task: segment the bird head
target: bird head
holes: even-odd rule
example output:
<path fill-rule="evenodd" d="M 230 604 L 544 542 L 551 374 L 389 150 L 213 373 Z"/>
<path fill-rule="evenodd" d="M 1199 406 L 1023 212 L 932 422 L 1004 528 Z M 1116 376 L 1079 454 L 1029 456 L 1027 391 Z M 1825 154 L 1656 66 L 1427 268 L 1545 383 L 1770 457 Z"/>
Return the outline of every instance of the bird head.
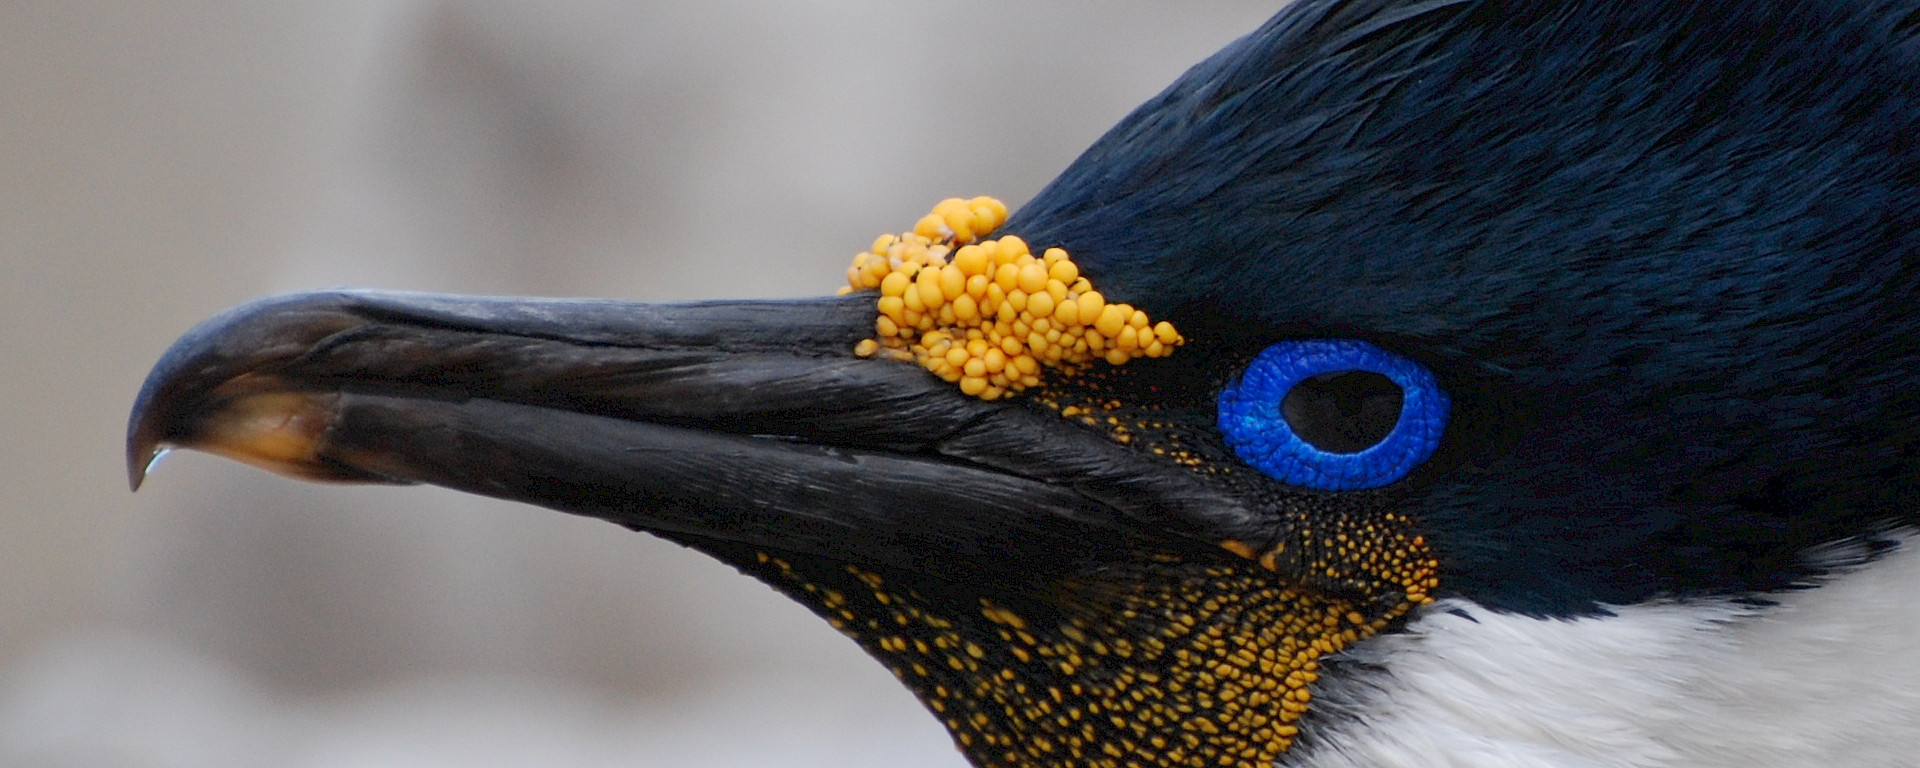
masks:
<path fill-rule="evenodd" d="M 996 231 L 1051 254 L 1019 263 L 993 310 L 933 306 L 1000 279 L 991 261 L 943 292 L 936 276 L 983 232 L 940 225 L 920 234 L 938 254 L 905 268 L 898 238 L 881 241 L 850 274 L 857 291 L 821 300 L 654 304 L 331 291 L 268 298 L 218 315 L 182 337 L 154 369 L 134 409 L 127 448 L 134 482 L 164 446 L 204 449 L 308 480 L 434 484 L 594 517 L 675 540 L 727 562 L 807 605 L 895 672 L 979 766 L 1269 765 L 1336 736 L 1314 693 L 1358 668 L 1351 653 L 1453 604 L 1542 619 L 1578 618 L 1655 600 L 1756 599 L 1814 582 L 1841 563 L 1813 555 L 1845 542 L 1867 560 L 1920 518 L 1916 288 L 1916 17 L 1912 4 L 1303 0 L 1193 69 L 1114 128 Z M 1044 309 L 1098 292 L 1081 337 Z M 1011 295 L 1025 263 L 1060 284 Z M 1115 355 L 1122 331 L 1157 354 Z M 1101 331 L 1098 310 L 1124 304 L 1121 323 Z"/>

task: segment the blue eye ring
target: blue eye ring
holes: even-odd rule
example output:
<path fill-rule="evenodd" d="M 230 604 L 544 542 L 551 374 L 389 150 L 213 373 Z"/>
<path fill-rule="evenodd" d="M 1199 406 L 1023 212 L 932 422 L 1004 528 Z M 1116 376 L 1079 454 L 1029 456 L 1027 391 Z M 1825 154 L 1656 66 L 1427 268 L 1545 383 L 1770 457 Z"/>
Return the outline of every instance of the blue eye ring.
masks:
<path fill-rule="evenodd" d="M 1438 446 L 1452 405 L 1433 374 L 1418 363 L 1367 342 L 1344 339 L 1315 339 L 1277 342 L 1264 350 L 1218 396 L 1218 425 L 1228 445 L 1241 460 L 1272 477 L 1290 485 L 1326 491 L 1350 491 L 1382 487 L 1399 480 L 1430 458 Z M 1302 439 L 1282 415 L 1282 401 L 1295 386 L 1315 375 L 1350 371 L 1366 371 L 1384 376 L 1402 390 L 1402 407 L 1397 421 L 1384 439 L 1355 453 L 1336 453 L 1319 448 Z"/>

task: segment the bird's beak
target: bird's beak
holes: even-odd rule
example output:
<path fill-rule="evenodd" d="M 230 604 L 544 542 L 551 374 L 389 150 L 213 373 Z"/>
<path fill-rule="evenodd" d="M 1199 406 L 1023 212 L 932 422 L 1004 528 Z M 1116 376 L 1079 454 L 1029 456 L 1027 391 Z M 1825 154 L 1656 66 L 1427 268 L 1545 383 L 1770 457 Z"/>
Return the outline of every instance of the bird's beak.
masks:
<path fill-rule="evenodd" d="M 1293 741 L 1322 657 L 1380 631 L 1426 600 L 1435 564 L 1390 513 L 1314 515 L 1311 499 L 1271 510 L 1219 465 L 1199 469 L 1057 404 L 1071 393 L 1119 403 L 1116 377 L 1067 380 L 989 403 L 913 363 L 855 354 L 876 326 L 878 297 L 669 305 L 330 291 L 266 299 L 211 319 L 179 340 L 152 372 L 133 411 L 127 449 L 135 485 L 158 450 L 172 445 L 208 450 L 300 478 L 355 482 L 424 482 L 600 518 L 683 542 L 749 572 L 806 604 L 890 666 L 943 720 L 975 764 L 1000 764 L 1016 733 L 1040 733 L 1074 758 L 1137 743 L 1190 751 L 1212 763 L 1271 764 Z M 1170 398 L 1142 428 L 1189 429 L 1201 411 Z M 1152 369 L 1135 360 L 1129 377 L 1206 370 L 1204 365 Z M 1215 682 L 1231 678 L 1243 693 L 1214 698 Z"/>
<path fill-rule="evenodd" d="M 693 540 L 844 556 L 916 571 L 965 563 L 990 571 L 1014 561 L 1084 562 L 1180 528 L 1183 508 L 1207 528 L 1241 505 L 1183 472 L 1170 472 L 1092 432 L 1030 407 L 976 400 L 912 364 L 856 357 L 855 344 L 872 333 L 872 297 L 669 305 L 338 291 L 268 298 L 212 318 L 180 339 L 149 375 L 130 419 L 128 451 L 130 479 L 137 488 L 156 453 L 173 446 L 205 450 L 296 477 L 329 481 L 426 483 L 531 503 Z"/>

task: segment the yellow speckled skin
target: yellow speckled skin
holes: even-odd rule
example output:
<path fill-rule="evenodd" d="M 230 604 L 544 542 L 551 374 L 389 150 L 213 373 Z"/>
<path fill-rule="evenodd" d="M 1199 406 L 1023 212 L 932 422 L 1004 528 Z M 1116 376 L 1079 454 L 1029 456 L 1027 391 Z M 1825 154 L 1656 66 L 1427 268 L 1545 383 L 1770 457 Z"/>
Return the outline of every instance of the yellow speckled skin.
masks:
<path fill-rule="evenodd" d="M 1041 596 L 1034 611 L 978 599 L 971 615 L 945 615 L 946 604 L 850 564 L 842 573 L 809 573 L 775 555 L 759 555 L 763 576 L 810 606 L 880 659 L 938 716 L 976 765 L 1010 768 L 1213 766 L 1266 767 L 1291 747 L 1324 658 L 1380 631 L 1429 599 L 1436 565 L 1422 540 L 1390 531 L 1406 521 L 1396 518 L 1320 533 L 1312 568 L 1378 589 L 1387 600 L 1372 602 L 1306 587 L 1273 570 L 1276 552 L 1258 553 L 1238 542 L 1225 542 L 1221 559 L 1203 563 L 1147 554 L 1131 565 L 1068 579 Z"/>

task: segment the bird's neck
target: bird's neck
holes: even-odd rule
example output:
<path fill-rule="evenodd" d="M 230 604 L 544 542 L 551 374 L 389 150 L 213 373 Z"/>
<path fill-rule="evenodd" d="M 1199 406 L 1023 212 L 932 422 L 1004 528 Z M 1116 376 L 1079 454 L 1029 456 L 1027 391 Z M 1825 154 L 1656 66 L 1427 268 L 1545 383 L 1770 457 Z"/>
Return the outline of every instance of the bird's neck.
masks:
<path fill-rule="evenodd" d="M 1910 536 L 1902 548 L 1813 588 L 1774 595 L 1770 605 L 1721 599 L 1663 602 L 1613 608 L 1612 615 L 1563 620 L 1504 614 L 1459 599 L 1430 606 L 1401 633 L 1377 638 L 1349 653 L 1364 671 L 1324 682 L 1315 705 L 1328 716 L 1281 764 L 1314 768 L 1356 768 L 1395 765 L 1553 768 L 1599 766 L 1642 768 L 1912 765 L 1920 734 L 1920 662 L 1912 652 L 1912 638 L 1920 635 L 1920 603 L 1911 594 L 1920 577 L 1920 537 Z"/>

